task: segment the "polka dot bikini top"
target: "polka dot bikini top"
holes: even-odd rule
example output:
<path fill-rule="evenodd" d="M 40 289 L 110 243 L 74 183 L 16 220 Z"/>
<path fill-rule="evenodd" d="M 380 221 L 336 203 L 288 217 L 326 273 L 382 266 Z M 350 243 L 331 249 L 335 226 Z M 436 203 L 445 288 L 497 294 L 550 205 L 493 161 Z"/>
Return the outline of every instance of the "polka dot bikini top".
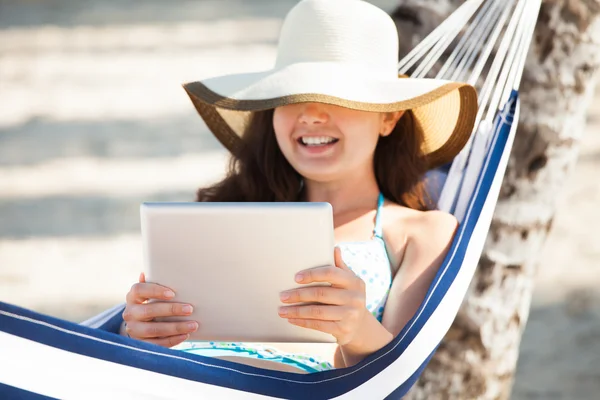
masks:
<path fill-rule="evenodd" d="M 382 234 L 381 216 L 384 202 L 384 196 L 380 194 L 378 200 L 373 237 L 371 240 L 362 242 L 342 242 L 337 245 L 341 250 L 342 258 L 348 267 L 355 273 L 362 278 L 366 285 L 366 297 L 367 309 L 381 322 L 383 316 L 383 312 L 392 283 L 392 274 L 391 265 Z"/>

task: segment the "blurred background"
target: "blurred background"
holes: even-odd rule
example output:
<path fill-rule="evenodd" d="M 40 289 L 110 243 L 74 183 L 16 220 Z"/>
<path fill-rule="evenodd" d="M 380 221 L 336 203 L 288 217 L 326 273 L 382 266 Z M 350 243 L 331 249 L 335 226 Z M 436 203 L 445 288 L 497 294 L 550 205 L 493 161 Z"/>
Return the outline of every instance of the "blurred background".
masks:
<path fill-rule="evenodd" d="M 269 68 L 274 59 L 280 23 L 296 0 L 146 0 L 142 2 L 122 0 L 0 0 L 0 300 L 78 322 L 122 301 L 141 270 L 141 246 L 139 230 L 139 204 L 144 201 L 191 201 L 197 188 L 219 178 L 223 173 L 227 154 L 208 131 L 181 87 L 181 83 L 217 74 Z M 600 223 L 600 91 L 589 113 L 577 169 L 559 197 L 562 203 L 541 260 L 530 318 L 524 335 L 513 399 L 598 399 L 600 386 L 600 242 L 596 233 Z M 372 0 L 375 4 L 390 12 L 397 3 L 393 0 Z"/>

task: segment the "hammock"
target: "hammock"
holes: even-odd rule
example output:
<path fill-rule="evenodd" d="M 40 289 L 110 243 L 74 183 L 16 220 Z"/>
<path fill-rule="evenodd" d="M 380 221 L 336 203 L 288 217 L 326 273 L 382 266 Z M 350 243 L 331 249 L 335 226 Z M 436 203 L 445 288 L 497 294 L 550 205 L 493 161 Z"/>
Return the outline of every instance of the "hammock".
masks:
<path fill-rule="evenodd" d="M 210 398 L 249 399 L 287 398 L 302 399 L 353 399 L 402 398 L 418 378 L 453 322 L 467 290 L 484 246 L 514 138 L 519 112 L 518 87 L 540 6 L 541 0 L 468 0 L 400 62 L 399 73 L 418 77 L 434 76 L 438 78 L 465 81 L 474 85 L 479 91 L 479 113 L 471 140 L 453 162 L 448 172 L 441 170 L 435 173 L 445 176 L 439 199 L 439 208 L 453 213 L 461 222 L 450 250 L 432 283 L 420 308 L 395 339 L 379 351 L 352 367 L 303 375 L 261 369 L 218 359 L 204 357 L 160 347 L 117 335 L 124 306 L 119 305 L 79 325 L 0 302 L 0 398 L 40 399 L 55 398 L 67 399 L 122 398 Z M 440 60 L 445 53 L 447 57 L 443 64 Z"/>

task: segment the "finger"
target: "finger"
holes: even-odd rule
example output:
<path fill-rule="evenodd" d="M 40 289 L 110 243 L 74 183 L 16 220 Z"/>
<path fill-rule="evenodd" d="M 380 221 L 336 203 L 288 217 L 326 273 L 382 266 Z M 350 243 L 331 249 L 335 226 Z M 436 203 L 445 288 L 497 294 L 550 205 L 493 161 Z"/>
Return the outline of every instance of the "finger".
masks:
<path fill-rule="evenodd" d="M 127 323 L 126 330 L 130 337 L 143 340 L 150 339 L 157 339 L 180 335 L 185 335 L 194 332 L 198 329 L 199 325 L 196 321 L 178 322 L 145 322 L 133 321 Z"/>
<path fill-rule="evenodd" d="M 318 267 L 309 269 L 299 272 L 296 276 L 296 282 L 306 284 L 318 282 L 326 282 L 339 287 L 347 287 L 355 276 L 351 271 L 346 271 L 334 266 L 325 266 L 323 267 Z"/>
<path fill-rule="evenodd" d="M 137 304 L 127 307 L 123 314 L 123 319 L 126 321 L 149 321 L 158 317 L 183 316 L 187 316 L 191 315 L 193 311 L 193 307 L 190 304 L 176 303 L 154 302 L 156 303 L 144 304 Z"/>
<path fill-rule="evenodd" d="M 133 285 L 126 297 L 127 304 L 140 304 L 150 299 L 169 300 L 173 298 L 176 294 L 169 288 L 153 283 L 140 282 Z"/>
<path fill-rule="evenodd" d="M 141 272 L 139 277 L 139 281 L 140 283 L 144 283 L 146 282 L 145 278 L 145 274 L 142 272 Z"/>
<path fill-rule="evenodd" d="M 334 335 L 339 334 L 339 326 L 337 322 L 333 321 L 326 321 L 315 319 L 288 319 L 288 322 L 294 325 L 306 328 L 320 331 Z"/>
<path fill-rule="evenodd" d="M 143 341 L 150 343 L 156 344 L 165 347 L 173 347 L 185 341 L 189 338 L 190 334 L 185 334 L 187 335 L 180 335 L 172 336 L 164 338 L 156 339 L 146 339 Z"/>
<path fill-rule="evenodd" d="M 324 286 L 311 286 L 309 287 L 295 289 L 281 293 L 280 300 L 285 303 L 312 302 L 333 305 L 344 305 L 349 303 L 352 299 L 351 292 L 347 290 Z"/>
<path fill-rule="evenodd" d="M 342 257 L 341 249 L 337 246 L 334 250 L 334 258 L 335 266 L 343 270 L 350 271 L 351 271 L 349 267 L 347 266 Z"/>
<path fill-rule="evenodd" d="M 304 306 L 279 307 L 279 315 L 284 318 L 293 319 L 317 319 L 327 321 L 340 321 L 348 311 L 345 308 L 340 306 L 322 305 L 308 305 Z"/>

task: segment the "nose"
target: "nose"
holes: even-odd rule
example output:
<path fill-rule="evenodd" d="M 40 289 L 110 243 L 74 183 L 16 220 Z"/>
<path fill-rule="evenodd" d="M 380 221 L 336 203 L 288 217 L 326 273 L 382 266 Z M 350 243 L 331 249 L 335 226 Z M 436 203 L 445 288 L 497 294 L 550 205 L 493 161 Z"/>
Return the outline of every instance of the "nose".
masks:
<path fill-rule="evenodd" d="M 315 103 L 307 103 L 302 107 L 299 119 L 300 123 L 309 125 L 316 124 L 324 124 L 328 122 L 329 118 L 328 114 L 322 105 Z"/>

